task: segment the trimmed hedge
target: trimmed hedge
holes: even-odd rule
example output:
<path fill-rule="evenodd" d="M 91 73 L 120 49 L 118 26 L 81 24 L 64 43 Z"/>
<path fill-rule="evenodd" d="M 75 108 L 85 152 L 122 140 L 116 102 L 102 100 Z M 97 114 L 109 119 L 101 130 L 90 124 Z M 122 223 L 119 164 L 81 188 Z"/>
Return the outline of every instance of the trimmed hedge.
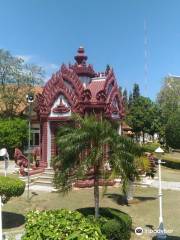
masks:
<path fill-rule="evenodd" d="M 173 169 L 180 169 L 180 160 L 178 160 L 170 158 L 163 158 L 164 163 L 165 161 L 165 166 Z"/>
<path fill-rule="evenodd" d="M 132 222 L 132 221 L 131 217 L 127 214 L 116 209 L 108 208 L 100 208 L 99 212 L 101 217 L 97 221 L 103 234 L 108 238 L 106 239 L 121 240 L 129 240 L 131 236 Z M 78 211 L 84 215 L 86 217 L 94 215 L 94 208 L 84 208 L 82 209 L 78 209 Z"/>
<path fill-rule="evenodd" d="M 61 240 L 59 239 L 66 240 L 108 240 L 102 233 L 97 223 L 94 223 L 77 211 L 71 211 L 64 209 L 58 210 L 53 210 L 38 212 L 40 211 L 32 211 L 27 214 L 27 219 L 25 227 L 25 234 L 22 238 L 22 240 Z"/>
<path fill-rule="evenodd" d="M 0 194 L 2 197 L 2 202 L 5 203 L 10 200 L 11 197 L 17 197 L 22 195 L 25 189 L 25 183 L 19 179 L 18 178 L 14 178 L 2 176 L 0 176 Z"/>
<path fill-rule="evenodd" d="M 144 152 L 148 152 L 152 153 L 161 145 L 158 143 L 148 143 L 143 145 Z"/>

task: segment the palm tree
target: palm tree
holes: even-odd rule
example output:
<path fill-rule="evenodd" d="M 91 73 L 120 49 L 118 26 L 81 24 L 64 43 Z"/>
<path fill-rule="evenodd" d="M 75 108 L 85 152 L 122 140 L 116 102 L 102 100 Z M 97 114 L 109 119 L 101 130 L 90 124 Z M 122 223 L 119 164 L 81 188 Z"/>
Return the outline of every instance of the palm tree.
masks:
<path fill-rule="evenodd" d="M 55 176 L 54 180 L 55 186 L 65 192 L 69 191 L 72 187 L 72 184 L 80 177 L 85 176 L 90 168 L 93 168 L 94 190 L 95 218 L 99 217 L 99 178 L 103 176 L 105 179 L 107 176 L 107 172 L 104 168 L 104 165 L 107 161 L 107 154 L 108 156 L 108 161 L 113 169 L 113 173 L 116 174 L 121 175 L 124 180 L 124 189 L 128 178 L 129 179 L 138 176 L 134 166 L 134 155 L 140 155 L 140 151 L 139 147 L 129 140 L 123 137 L 118 135 L 117 131 L 110 122 L 101 118 L 100 120 L 93 116 L 86 116 L 83 118 L 78 115 L 74 117 L 73 125 L 60 128 L 57 137 L 57 143 L 59 147 L 59 156 L 54 161 Z M 103 151 L 108 148 L 108 153 Z"/>

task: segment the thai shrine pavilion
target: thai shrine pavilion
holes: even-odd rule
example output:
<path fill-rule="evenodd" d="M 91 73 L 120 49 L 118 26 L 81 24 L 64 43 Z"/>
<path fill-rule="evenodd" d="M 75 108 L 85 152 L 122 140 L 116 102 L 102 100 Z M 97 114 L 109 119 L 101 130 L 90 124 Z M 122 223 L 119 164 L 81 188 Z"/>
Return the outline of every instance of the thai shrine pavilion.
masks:
<path fill-rule="evenodd" d="M 43 89 L 42 93 L 37 94 L 35 112 L 36 110 L 36 117 L 33 117 L 31 125 L 32 131 L 35 135 L 35 139 L 34 146 L 39 144 L 40 150 L 40 158 L 49 168 L 50 164 L 51 158 L 57 154 L 57 148 L 55 139 L 57 130 L 58 127 L 71 120 L 72 113 L 75 113 L 83 115 L 91 113 L 101 114 L 108 119 L 119 122 L 119 132 L 121 135 L 121 124 L 124 114 L 123 100 L 118 88 L 117 82 L 112 68 L 107 68 L 104 73 L 99 73 L 94 70 L 92 65 L 87 63 L 88 58 L 85 54 L 84 48 L 80 47 L 75 58 L 75 63 L 68 66 L 63 64 L 58 72 L 52 75 L 51 79 L 46 84 Z"/>

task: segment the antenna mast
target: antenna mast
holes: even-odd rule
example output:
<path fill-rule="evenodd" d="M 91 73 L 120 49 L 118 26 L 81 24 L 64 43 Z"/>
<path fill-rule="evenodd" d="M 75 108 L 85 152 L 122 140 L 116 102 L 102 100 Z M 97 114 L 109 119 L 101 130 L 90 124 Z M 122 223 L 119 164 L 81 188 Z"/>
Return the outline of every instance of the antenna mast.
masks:
<path fill-rule="evenodd" d="M 147 26 L 146 19 L 144 19 L 144 85 L 145 83 L 144 87 L 145 95 L 147 96 L 148 80 L 148 39 L 147 30 Z"/>

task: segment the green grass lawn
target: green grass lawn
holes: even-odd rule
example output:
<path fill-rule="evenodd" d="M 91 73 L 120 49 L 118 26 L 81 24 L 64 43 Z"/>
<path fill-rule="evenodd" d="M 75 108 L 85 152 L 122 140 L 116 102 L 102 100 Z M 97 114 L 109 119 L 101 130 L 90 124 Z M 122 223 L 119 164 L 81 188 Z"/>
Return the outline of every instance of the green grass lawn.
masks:
<path fill-rule="evenodd" d="M 174 152 L 170 153 L 166 153 L 164 154 L 165 158 L 171 158 L 175 160 L 179 160 L 180 162 L 180 153 L 178 152 Z"/>
<path fill-rule="evenodd" d="M 62 194 L 56 193 L 34 192 L 31 193 L 31 201 L 27 202 L 26 198 L 27 192 L 22 196 L 18 198 L 13 199 L 3 206 L 3 218 L 4 230 L 8 231 L 17 230 L 23 228 L 24 218 L 26 212 L 33 209 L 37 209 L 41 210 L 46 209 L 56 209 L 61 208 L 74 209 L 93 206 L 93 189 L 83 189 L 79 190 L 74 190 L 67 195 L 63 196 Z M 105 196 L 101 198 L 100 202 L 100 206 L 105 207 L 109 207 L 118 209 L 127 213 L 132 216 L 133 222 L 133 228 L 140 226 L 149 229 L 154 227 L 155 229 L 158 225 L 158 200 L 157 198 L 158 190 L 153 188 L 145 188 L 137 187 L 135 191 L 135 203 L 129 206 L 124 205 L 121 199 L 120 190 L 119 188 L 112 187 L 107 189 L 108 190 Z M 164 195 L 163 208 L 164 206 L 164 217 L 165 227 L 168 229 L 172 229 L 175 231 L 170 235 L 176 236 L 180 236 L 180 191 L 167 191 L 163 191 Z M 141 237 L 138 237 L 132 234 L 132 240 L 141 239 L 146 240 L 151 239 L 150 235 L 145 235 Z"/>
<path fill-rule="evenodd" d="M 180 182 L 180 170 L 173 169 L 162 166 L 162 180 L 164 181 L 179 182 Z M 158 175 L 157 173 L 156 175 Z"/>

